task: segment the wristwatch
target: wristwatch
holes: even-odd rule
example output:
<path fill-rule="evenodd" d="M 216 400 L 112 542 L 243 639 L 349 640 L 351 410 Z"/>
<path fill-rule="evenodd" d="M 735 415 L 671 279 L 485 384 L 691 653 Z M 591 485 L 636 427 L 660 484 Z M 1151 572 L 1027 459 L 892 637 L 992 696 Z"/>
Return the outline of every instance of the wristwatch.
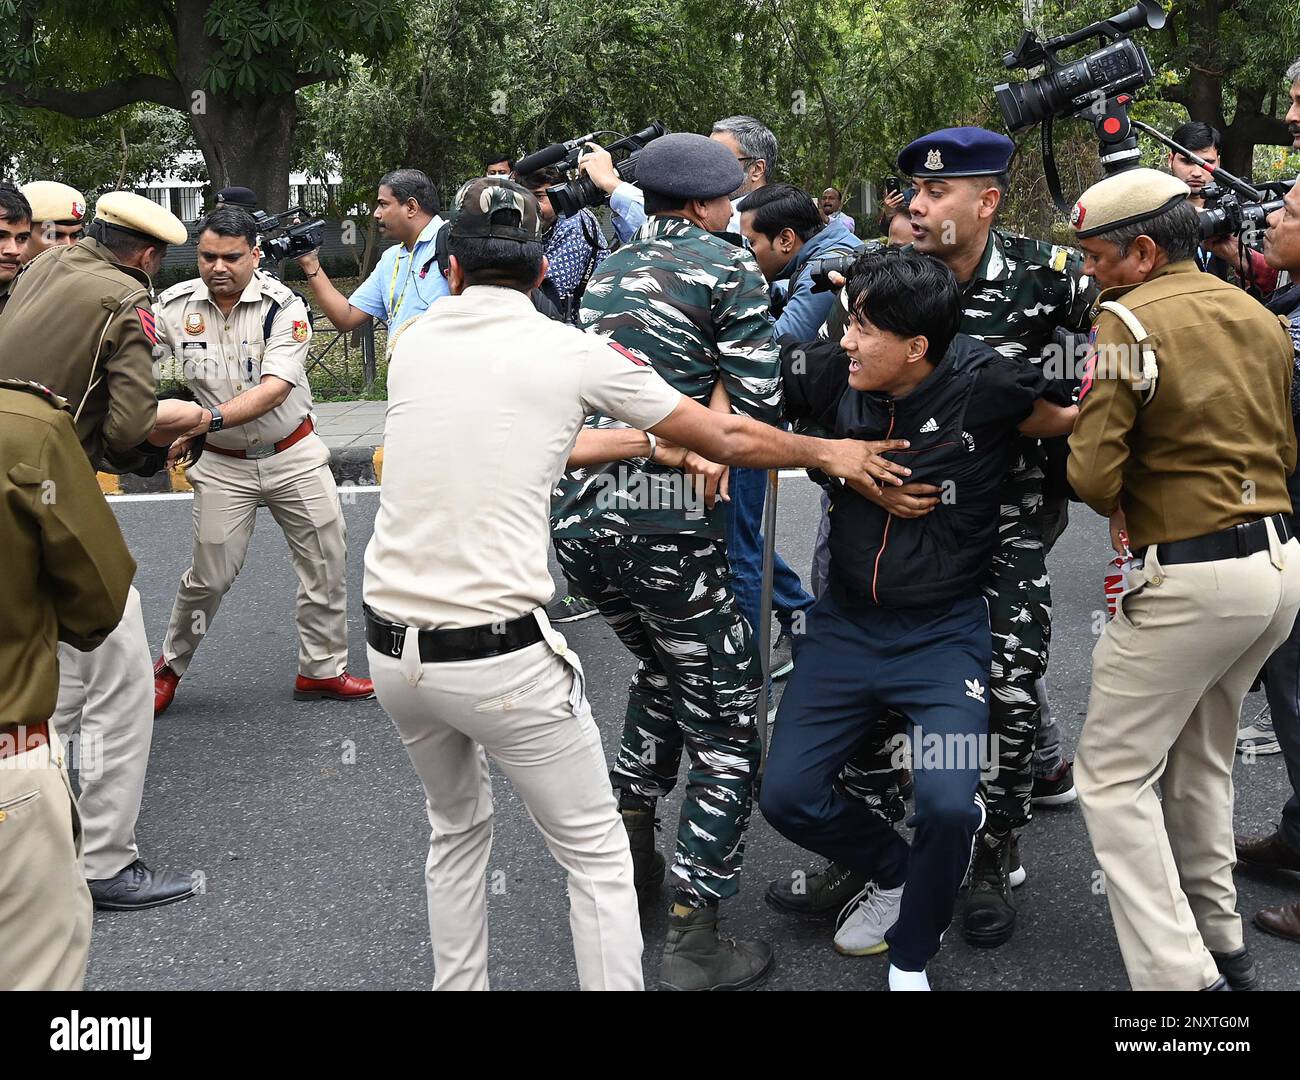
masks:
<path fill-rule="evenodd" d="M 212 417 L 208 430 L 209 433 L 221 431 L 224 425 L 224 418 L 216 405 L 208 407 Z"/>

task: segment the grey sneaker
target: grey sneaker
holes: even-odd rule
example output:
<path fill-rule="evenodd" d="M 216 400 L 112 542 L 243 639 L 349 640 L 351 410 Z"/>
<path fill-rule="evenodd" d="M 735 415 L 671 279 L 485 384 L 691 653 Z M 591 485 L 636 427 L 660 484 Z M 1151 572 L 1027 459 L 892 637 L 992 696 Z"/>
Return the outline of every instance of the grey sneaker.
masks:
<path fill-rule="evenodd" d="M 777 638 L 772 647 L 770 662 L 772 679 L 781 679 L 787 676 L 792 672 L 794 665 L 792 651 L 793 639 L 790 633 L 782 631 Z"/>
<path fill-rule="evenodd" d="M 1256 756 L 1276 754 L 1281 751 L 1274 729 L 1270 708 L 1266 705 L 1256 716 L 1250 725 L 1239 729 L 1236 749 L 1239 754 L 1248 752 Z"/>
<path fill-rule="evenodd" d="M 567 594 L 562 597 L 558 597 L 545 607 L 548 621 L 553 624 L 575 622 L 598 614 L 598 608 L 584 598 L 571 594 Z"/>

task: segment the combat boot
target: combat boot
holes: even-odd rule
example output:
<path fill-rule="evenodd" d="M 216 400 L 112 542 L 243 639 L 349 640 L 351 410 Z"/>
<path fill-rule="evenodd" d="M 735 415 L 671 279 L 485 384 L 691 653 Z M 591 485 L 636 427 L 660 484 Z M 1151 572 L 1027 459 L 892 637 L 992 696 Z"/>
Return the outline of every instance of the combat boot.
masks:
<path fill-rule="evenodd" d="M 640 905 L 657 895 L 665 875 L 665 860 L 656 847 L 656 821 L 653 810 L 636 810 L 622 809 L 621 815 L 628 837 L 634 867 L 634 885 Z"/>
<path fill-rule="evenodd" d="M 674 905 L 670 912 L 667 936 L 661 967 L 659 989 L 664 990 L 697 991 L 712 990 L 740 990 L 758 986 L 767 979 L 773 965 L 772 948 L 764 942 L 731 940 L 717 933 L 718 912 L 716 907 L 706 906 L 692 909 L 683 915 L 678 913 L 683 905 Z"/>
<path fill-rule="evenodd" d="M 968 877 L 968 888 L 962 919 L 962 933 L 968 944 L 982 948 L 997 947 L 1009 940 L 1015 930 L 1016 910 L 1011 898 L 1012 840 L 1011 835 L 986 832 L 976 836 L 974 855 Z"/>

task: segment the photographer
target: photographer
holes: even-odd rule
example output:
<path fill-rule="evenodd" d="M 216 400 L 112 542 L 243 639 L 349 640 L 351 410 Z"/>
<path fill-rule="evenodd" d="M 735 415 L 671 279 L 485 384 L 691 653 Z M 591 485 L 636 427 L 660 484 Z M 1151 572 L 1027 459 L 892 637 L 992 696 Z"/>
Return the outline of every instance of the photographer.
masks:
<path fill-rule="evenodd" d="M 580 299 L 591 276 L 609 253 L 608 243 L 597 219 L 589 208 L 584 207 L 576 214 L 559 219 L 545 190 L 564 182 L 564 173 L 553 166 L 523 176 L 517 181 L 536 196 L 541 212 L 543 230 L 549 233 L 545 250 L 549 270 L 541 286 L 542 291 L 560 312 L 564 321 L 577 325 Z"/>
<path fill-rule="evenodd" d="M 1274 651 L 1263 668 L 1263 680 L 1272 718 L 1271 731 L 1283 755 L 1293 794 L 1281 811 L 1281 822 L 1271 835 L 1260 837 L 1236 836 L 1235 848 L 1238 865 L 1267 870 L 1300 871 L 1300 693 L 1300 619 L 1285 642 Z M 1284 208 L 1271 215 L 1265 239 L 1265 256 L 1276 270 L 1289 271 L 1294 282 L 1300 275 L 1300 183 L 1287 194 Z M 1288 318 L 1296 365 L 1291 378 L 1290 404 L 1293 425 L 1300 431 L 1300 284 L 1294 284 L 1267 303 L 1270 311 Z M 1264 931 L 1300 943 L 1300 902 L 1262 910 L 1255 915 L 1254 924 Z M 1300 508 L 1300 472 L 1293 471 L 1287 481 L 1293 519 Z M 1300 114 L 1300 82 L 1296 83 L 1297 110 Z M 1300 76 L 1300 62 L 1294 69 Z"/>
<path fill-rule="evenodd" d="M 740 234 L 739 214 L 734 207 L 741 197 L 770 182 L 776 166 L 778 148 L 776 138 L 769 128 L 753 117 L 737 114 L 714 123 L 710 137 L 722 143 L 736 158 L 743 170 L 740 184 L 731 194 L 733 213 L 723 231 Z M 621 179 L 609 153 L 592 143 L 593 151 L 579 159 L 579 167 L 596 185 L 609 194 L 612 218 L 619 241 L 625 244 L 646 220 L 642 189 Z"/>
<path fill-rule="evenodd" d="M 297 258 L 316 301 L 331 323 L 340 331 L 354 330 L 373 317 L 386 322 L 390 343 L 403 323 L 423 313 L 433 302 L 449 293 L 447 282 L 436 262 L 435 237 L 442 226 L 436 189 L 424 172 L 413 169 L 400 169 L 387 174 L 379 181 L 374 218 L 381 235 L 397 242 L 384 250 L 371 274 L 349 298 L 339 292 L 321 266 L 318 252 L 311 252 Z"/>
<path fill-rule="evenodd" d="M 1278 272 L 1267 264 L 1262 254 L 1242 245 L 1237 235 L 1228 235 L 1204 242 L 1197 250 L 1197 262 L 1201 269 L 1223 280 L 1231 280 L 1234 274 L 1246 290 L 1258 296 L 1270 294 L 1277 285 Z M 1193 152 L 1211 166 L 1219 165 L 1221 136 L 1217 129 L 1207 123 L 1191 122 L 1180 126 L 1172 135 L 1173 141 Z M 1200 193 L 1212 178 L 1212 173 L 1180 153 L 1170 152 L 1167 161 L 1171 173 L 1186 184 L 1191 192 L 1190 202 L 1199 209 L 1206 204 Z"/>

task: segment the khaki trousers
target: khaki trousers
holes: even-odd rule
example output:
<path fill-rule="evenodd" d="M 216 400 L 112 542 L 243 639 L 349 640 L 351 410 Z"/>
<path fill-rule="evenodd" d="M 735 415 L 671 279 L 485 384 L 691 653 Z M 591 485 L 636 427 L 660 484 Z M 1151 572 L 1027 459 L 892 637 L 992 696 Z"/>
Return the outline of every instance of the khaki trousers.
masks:
<path fill-rule="evenodd" d="M 1128 977 L 1134 990 L 1201 990 L 1219 977 L 1209 950 L 1230 953 L 1243 945 L 1234 881 L 1233 798 L 1232 770 L 1239 713 L 1243 697 L 1270 654 L 1288 636 L 1300 605 L 1300 544 L 1293 540 L 1282 546 L 1272 533 L 1272 550 L 1240 559 L 1162 566 L 1156 548 L 1149 549 L 1143 567 L 1132 572 L 1114 620 L 1106 626 L 1093 654 L 1093 679 L 1087 717 L 1078 747 L 1075 776 L 1084 816 L 1100 866 Z"/>
<path fill-rule="evenodd" d="M 254 529 L 257 507 L 266 505 L 285 536 L 298 580 L 297 623 L 299 638 L 299 673 L 309 678 L 333 678 L 345 672 L 347 663 L 346 598 L 346 536 L 336 485 L 329 467 L 329 449 L 315 433 L 281 453 L 250 461 L 206 452 L 187 475 L 194 489 L 193 508 L 195 535 L 191 566 L 181 578 L 161 656 L 177 675 L 183 675 L 243 564 Z"/>
<path fill-rule="evenodd" d="M 66 772 L 62 750 L 55 736 L 52 743 L 0 760 L 0 990 L 82 990 L 92 926 L 92 901 L 81 869 L 81 824 Z"/>
<path fill-rule="evenodd" d="M 84 867 L 89 880 L 112 878 L 139 857 L 134 830 L 141 806 L 153 730 L 152 664 L 138 590 L 131 586 L 121 622 L 101 645 L 86 653 L 65 644 L 59 644 L 60 688 L 52 724 L 67 736 L 80 732 L 73 762 L 78 771 L 80 790 L 79 808 L 84 836 Z"/>
<path fill-rule="evenodd" d="M 493 805 L 487 758 L 491 756 L 520 795 L 555 859 L 567 871 L 571 929 L 580 985 L 584 989 L 642 989 L 642 940 L 628 842 L 608 779 L 600 737 L 584 693 L 580 664 L 568 650 L 563 658 L 546 641 L 495 658 L 421 664 L 410 633 L 404 655 L 399 659 L 368 648 L 370 671 L 380 703 L 392 719 L 425 789 L 431 833 L 426 879 L 436 989 L 488 989 L 486 888 L 492 833 Z M 525 889 L 508 869 L 493 871 L 494 887 Z M 565 648 L 561 635 L 547 628 L 557 648 Z"/>

